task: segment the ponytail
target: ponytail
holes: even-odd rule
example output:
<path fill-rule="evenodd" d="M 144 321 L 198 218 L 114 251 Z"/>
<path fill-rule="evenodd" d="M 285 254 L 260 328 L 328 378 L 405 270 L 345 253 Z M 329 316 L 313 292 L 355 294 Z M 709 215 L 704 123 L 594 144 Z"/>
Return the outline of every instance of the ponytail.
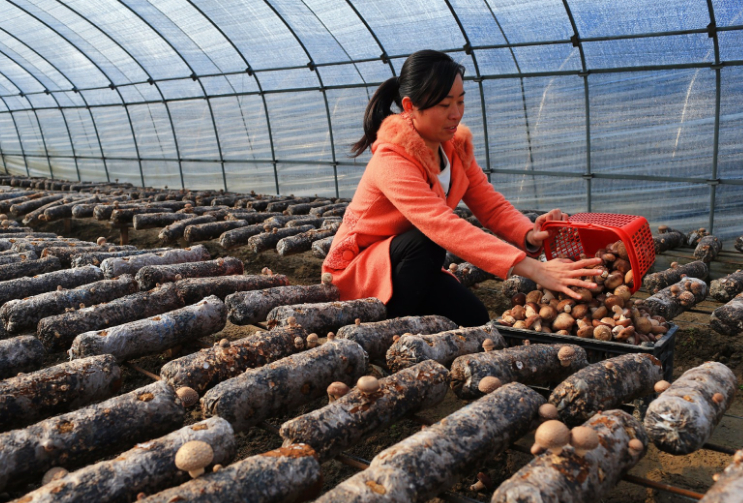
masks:
<path fill-rule="evenodd" d="M 351 147 L 352 157 L 357 157 L 373 144 L 377 137 L 377 133 L 382 122 L 387 116 L 392 115 L 391 105 L 395 103 L 401 108 L 401 99 L 399 95 L 399 79 L 396 77 L 392 77 L 381 84 L 372 97 L 366 109 L 363 123 L 364 135 Z"/>
<path fill-rule="evenodd" d="M 451 89 L 457 75 L 464 77 L 465 67 L 457 63 L 447 54 L 432 50 L 423 50 L 411 54 L 406 60 L 401 69 L 399 77 L 392 77 L 381 84 L 372 97 L 366 109 L 363 122 L 364 136 L 351 147 L 352 157 L 358 157 L 376 141 L 379 128 L 386 117 L 393 114 L 391 107 L 394 102 L 402 110 L 402 98 L 408 96 L 416 107 L 421 111 L 432 107 L 443 100 Z"/>

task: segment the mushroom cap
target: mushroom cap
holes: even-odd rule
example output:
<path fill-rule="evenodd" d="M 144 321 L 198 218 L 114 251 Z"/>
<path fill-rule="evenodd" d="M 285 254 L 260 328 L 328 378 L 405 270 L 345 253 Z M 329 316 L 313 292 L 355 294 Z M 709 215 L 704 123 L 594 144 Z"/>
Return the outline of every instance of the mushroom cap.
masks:
<path fill-rule="evenodd" d="M 661 381 L 656 382 L 654 386 L 654 391 L 657 393 L 661 393 L 668 389 L 671 385 L 668 381 L 664 380 L 659 380 Z"/>
<path fill-rule="evenodd" d="M 50 469 L 43 475 L 41 483 L 45 485 L 53 481 L 58 480 L 64 477 L 68 474 L 68 470 L 59 466 L 57 466 Z"/>
<path fill-rule="evenodd" d="M 357 387 L 361 392 L 366 394 L 373 393 L 379 389 L 379 383 L 377 378 L 373 376 L 363 376 L 357 380 Z"/>
<path fill-rule="evenodd" d="M 176 394 L 186 408 L 188 408 L 196 404 L 199 400 L 199 395 L 195 390 L 190 387 L 185 386 L 177 389 Z"/>
<path fill-rule="evenodd" d="M 327 389 L 327 394 L 332 397 L 337 399 L 347 394 L 350 390 L 349 386 L 342 382 L 337 381 L 330 384 Z"/>
<path fill-rule="evenodd" d="M 562 346 L 558 352 L 558 358 L 561 362 L 561 366 L 565 366 L 565 367 L 569 366 L 572 362 L 577 357 L 576 352 L 574 348 L 566 345 L 567 346 Z"/>
<path fill-rule="evenodd" d="M 487 338 L 483 341 L 482 345 L 483 349 L 487 352 L 491 351 L 495 348 L 495 344 L 493 340 L 489 338 Z"/>
<path fill-rule="evenodd" d="M 308 345 L 317 345 L 318 341 L 318 335 L 315 333 L 310 333 L 307 337 L 307 341 Z"/>
<path fill-rule="evenodd" d="M 304 341 L 301 336 L 300 338 L 299 336 L 294 339 L 294 344 L 295 348 L 299 349 L 303 349 L 304 347 Z"/>
<path fill-rule="evenodd" d="M 214 455 L 212 447 L 206 442 L 196 440 L 187 442 L 180 447 L 175 456 L 175 465 L 179 470 L 188 471 L 192 471 L 201 470 L 212 462 Z"/>
<path fill-rule="evenodd" d="M 98 239 L 97 237 L 96 244 L 99 246 L 101 246 L 107 242 L 106 238 L 104 237 L 99 237 Z"/>
<path fill-rule="evenodd" d="M 725 398 L 724 397 L 721 393 L 715 393 L 712 398 L 713 401 L 718 404 L 723 402 Z"/>
<path fill-rule="evenodd" d="M 326 272 L 321 275 L 321 283 L 324 284 L 332 284 L 333 278 L 332 274 L 328 272 Z"/>
<path fill-rule="evenodd" d="M 492 376 L 485 376 L 478 384 L 478 390 L 485 394 L 489 394 L 497 389 L 502 386 L 501 380 L 496 377 Z"/>
<path fill-rule="evenodd" d="M 644 449 L 644 445 L 642 441 L 636 438 L 631 440 L 628 443 L 628 447 L 630 451 L 634 451 L 638 453 L 643 451 Z"/>
<path fill-rule="evenodd" d="M 544 419 L 549 420 L 553 420 L 558 418 L 558 413 L 557 409 L 553 404 L 549 403 L 544 403 L 539 408 L 539 416 Z"/>
<path fill-rule="evenodd" d="M 599 437 L 595 430 L 589 427 L 583 426 L 579 426 L 572 429 L 570 443 L 576 450 L 591 450 L 596 448 L 599 444 Z"/>
<path fill-rule="evenodd" d="M 571 436 L 570 431 L 566 425 L 557 420 L 548 420 L 540 425 L 535 432 L 535 442 L 546 449 L 558 449 L 568 444 Z"/>

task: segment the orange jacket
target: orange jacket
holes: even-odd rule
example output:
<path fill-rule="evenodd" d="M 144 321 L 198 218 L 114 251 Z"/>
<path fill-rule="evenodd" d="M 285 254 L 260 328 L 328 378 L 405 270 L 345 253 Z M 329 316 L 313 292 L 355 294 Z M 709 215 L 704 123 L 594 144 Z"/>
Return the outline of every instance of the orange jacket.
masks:
<path fill-rule="evenodd" d="M 392 296 L 392 278 L 389 251 L 392 238 L 415 227 L 439 245 L 459 257 L 501 278 L 506 278 L 510 268 L 525 257 L 525 252 L 482 230 L 456 215 L 453 210 L 462 199 L 482 224 L 507 241 L 524 246 L 526 235 L 534 225 L 494 189 L 474 159 L 471 131 L 460 124 L 453 139 L 442 145 L 451 166 L 451 186 L 447 197 L 437 177 L 439 168 L 434 156 L 404 113 L 387 117 L 382 124 L 372 148 L 373 155 L 367 166 L 323 264 L 323 272 L 332 272 L 334 284 L 339 288 L 342 301 L 374 296 L 386 304 Z"/>

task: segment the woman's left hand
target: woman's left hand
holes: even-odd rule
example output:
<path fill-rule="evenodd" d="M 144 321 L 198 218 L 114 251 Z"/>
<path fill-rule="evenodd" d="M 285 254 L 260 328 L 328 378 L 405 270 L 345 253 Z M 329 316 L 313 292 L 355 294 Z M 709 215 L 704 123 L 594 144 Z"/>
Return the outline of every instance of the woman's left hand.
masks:
<path fill-rule="evenodd" d="M 542 229 L 543 224 L 548 221 L 567 221 L 569 216 L 558 209 L 554 209 L 546 213 L 538 216 L 534 223 L 534 228 L 527 233 L 526 240 L 532 247 L 540 248 L 545 240 L 549 237 L 549 232 Z"/>

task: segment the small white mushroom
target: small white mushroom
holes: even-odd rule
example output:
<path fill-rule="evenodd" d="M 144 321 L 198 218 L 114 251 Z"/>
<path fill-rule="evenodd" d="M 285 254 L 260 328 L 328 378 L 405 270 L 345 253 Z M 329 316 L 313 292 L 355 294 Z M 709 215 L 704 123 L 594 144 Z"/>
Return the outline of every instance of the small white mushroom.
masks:
<path fill-rule="evenodd" d="M 212 462 L 214 454 L 213 450 L 209 444 L 205 442 L 196 440 L 187 442 L 177 451 L 175 458 L 176 467 L 180 470 L 187 471 L 193 479 L 204 473 L 204 468 Z"/>
<path fill-rule="evenodd" d="M 357 388 L 364 394 L 371 394 L 375 392 L 379 389 L 379 383 L 376 377 L 370 376 L 362 376 L 357 382 Z"/>
<path fill-rule="evenodd" d="M 190 387 L 185 386 L 177 389 L 176 394 L 183 404 L 186 409 L 196 404 L 199 400 L 199 395 L 195 390 Z"/>
<path fill-rule="evenodd" d="M 487 376 L 482 378 L 478 384 L 478 390 L 484 394 L 488 394 L 494 391 L 502 386 L 501 380 L 496 377 L 492 376 Z"/>
<path fill-rule="evenodd" d="M 332 383 L 328 386 L 327 391 L 329 402 L 332 402 L 345 395 L 351 390 L 345 383 L 338 381 Z"/>
<path fill-rule="evenodd" d="M 321 275 L 321 283 L 325 285 L 327 285 L 332 284 L 333 278 L 332 274 L 327 272 Z"/>
<path fill-rule="evenodd" d="M 583 457 L 587 452 L 596 448 L 599 444 L 599 438 L 595 430 L 589 427 L 581 426 L 577 426 L 571 432 L 571 436 L 570 443 L 573 447 L 575 452 L 578 456 Z"/>
<path fill-rule="evenodd" d="M 59 480 L 64 477 L 68 474 L 68 470 L 62 467 L 57 466 L 50 469 L 43 475 L 41 483 L 45 485 L 53 481 Z"/>
<path fill-rule="evenodd" d="M 535 433 L 535 444 L 544 449 L 548 450 L 555 455 L 559 455 L 562 451 L 563 447 L 569 443 L 570 439 L 570 431 L 565 424 L 557 420 L 550 420 L 541 424 L 537 429 Z"/>

